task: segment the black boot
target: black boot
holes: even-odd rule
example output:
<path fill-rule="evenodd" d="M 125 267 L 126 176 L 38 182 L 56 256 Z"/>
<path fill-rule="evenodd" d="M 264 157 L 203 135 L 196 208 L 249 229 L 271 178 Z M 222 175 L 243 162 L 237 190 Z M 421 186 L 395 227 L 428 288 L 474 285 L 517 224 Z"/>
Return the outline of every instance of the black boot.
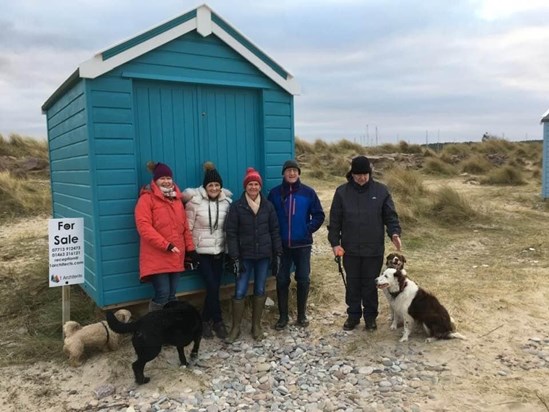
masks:
<path fill-rule="evenodd" d="M 297 285 L 297 325 L 303 327 L 307 327 L 309 324 L 306 314 L 306 310 L 307 302 L 309 291 L 309 283 L 298 282 Z"/>
<path fill-rule="evenodd" d="M 288 288 L 282 288 L 277 286 L 277 295 L 279 314 L 279 319 L 275 325 L 275 330 L 282 330 L 287 326 L 289 318 L 288 315 Z"/>

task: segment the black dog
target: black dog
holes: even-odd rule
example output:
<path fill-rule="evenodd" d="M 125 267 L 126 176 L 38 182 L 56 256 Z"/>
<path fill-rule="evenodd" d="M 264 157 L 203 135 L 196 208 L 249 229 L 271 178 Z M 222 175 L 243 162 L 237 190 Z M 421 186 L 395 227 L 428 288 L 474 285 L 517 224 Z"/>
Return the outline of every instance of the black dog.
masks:
<path fill-rule="evenodd" d="M 184 347 L 194 342 L 191 354 L 191 358 L 197 357 L 202 334 L 202 321 L 199 311 L 188 303 L 180 301 L 174 301 L 166 304 L 162 310 L 150 312 L 135 322 L 125 323 L 118 321 L 112 312 L 107 312 L 107 321 L 111 329 L 117 333 L 133 333 L 132 342 L 138 359 L 132 365 L 136 383 L 141 384 L 149 382 L 150 378 L 144 376 L 145 364 L 158 356 L 163 345 L 171 345 L 176 347 L 179 355 L 179 359 L 182 366 L 188 364 L 184 351 Z"/>

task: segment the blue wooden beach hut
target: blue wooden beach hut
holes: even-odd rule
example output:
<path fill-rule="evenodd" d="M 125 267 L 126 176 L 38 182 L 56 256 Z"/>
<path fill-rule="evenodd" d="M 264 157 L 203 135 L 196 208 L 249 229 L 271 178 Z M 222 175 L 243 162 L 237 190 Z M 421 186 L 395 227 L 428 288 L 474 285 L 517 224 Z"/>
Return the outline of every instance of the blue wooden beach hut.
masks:
<path fill-rule="evenodd" d="M 172 167 L 175 180 L 181 188 L 200 186 L 203 176 L 202 163 L 207 160 L 213 161 L 224 178 L 224 186 L 240 196 L 246 166 L 253 166 L 262 173 L 266 191 L 280 181 L 281 163 L 294 156 L 294 115 L 293 96 L 298 93 L 298 86 L 291 75 L 207 6 L 203 5 L 103 51 L 82 63 L 41 107 L 47 118 L 53 211 L 53 217 L 83 217 L 85 222 L 85 282 L 82 286 L 99 307 L 107 307 L 148 299 L 153 293 L 149 284 L 140 284 L 138 274 L 138 239 L 133 214 L 139 188 L 150 181 L 152 175 L 145 169 L 148 160 L 165 162 Z M 203 287 L 196 272 L 187 272 L 180 282 L 180 293 L 194 292 Z"/>
<path fill-rule="evenodd" d="M 543 199 L 549 199 L 549 110 L 544 113 L 542 117 L 541 122 L 543 125 L 543 149 L 542 172 L 542 191 L 541 195 Z"/>

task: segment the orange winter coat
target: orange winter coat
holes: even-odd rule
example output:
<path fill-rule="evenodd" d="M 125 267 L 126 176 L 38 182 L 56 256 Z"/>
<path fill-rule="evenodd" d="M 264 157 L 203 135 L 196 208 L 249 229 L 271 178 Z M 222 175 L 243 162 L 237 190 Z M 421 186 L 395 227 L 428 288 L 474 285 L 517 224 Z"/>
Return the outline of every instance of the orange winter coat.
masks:
<path fill-rule="evenodd" d="M 175 185 L 176 198 L 172 200 L 165 197 L 153 180 L 148 186 L 142 187 L 135 210 L 135 221 L 140 237 L 140 279 L 147 281 L 147 277 L 151 275 L 184 271 L 184 264 L 185 252 L 195 250 L 188 224 L 180 190 Z M 178 254 L 167 250 L 170 243 L 177 247 L 182 253 Z"/>

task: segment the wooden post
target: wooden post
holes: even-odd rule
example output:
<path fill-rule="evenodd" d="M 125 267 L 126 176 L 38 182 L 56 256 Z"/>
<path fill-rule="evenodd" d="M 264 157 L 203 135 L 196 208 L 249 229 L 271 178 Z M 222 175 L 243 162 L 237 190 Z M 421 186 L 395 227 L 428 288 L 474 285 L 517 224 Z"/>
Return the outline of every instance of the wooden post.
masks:
<path fill-rule="evenodd" d="M 62 327 L 66 322 L 70 320 L 70 285 L 69 285 L 62 286 Z"/>

